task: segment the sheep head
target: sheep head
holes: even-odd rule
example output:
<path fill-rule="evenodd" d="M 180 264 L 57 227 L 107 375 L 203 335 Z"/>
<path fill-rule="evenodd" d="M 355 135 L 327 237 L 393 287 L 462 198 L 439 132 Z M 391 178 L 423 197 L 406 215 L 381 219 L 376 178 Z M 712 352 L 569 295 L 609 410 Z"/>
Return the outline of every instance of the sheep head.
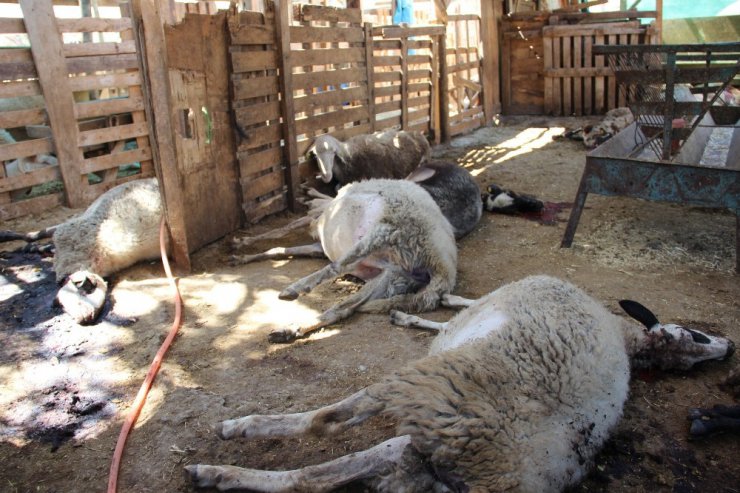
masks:
<path fill-rule="evenodd" d="M 321 135 L 315 139 L 313 146 L 310 147 L 307 152 L 312 153 L 316 156 L 320 173 L 319 176 L 324 183 L 330 183 L 333 177 L 333 170 L 335 159 L 339 156 L 343 155 L 343 143 L 329 135 Z"/>
<path fill-rule="evenodd" d="M 107 284 L 102 277 L 88 271 L 76 271 L 66 278 L 56 296 L 55 302 L 79 324 L 90 324 L 96 320 L 106 300 Z"/>
<path fill-rule="evenodd" d="M 636 347 L 636 352 L 632 355 L 633 365 L 639 367 L 656 367 L 662 369 L 674 369 L 687 370 L 697 363 L 708 360 L 721 360 L 733 355 L 736 345 L 729 339 L 708 334 L 699 330 L 686 328 L 676 324 L 666 324 L 660 323 L 655 315 L 648 309 L 635 301 L 627 300 L 621 300 L 620 305 L 627 314 L 645 326 L 644 336 Z"/>

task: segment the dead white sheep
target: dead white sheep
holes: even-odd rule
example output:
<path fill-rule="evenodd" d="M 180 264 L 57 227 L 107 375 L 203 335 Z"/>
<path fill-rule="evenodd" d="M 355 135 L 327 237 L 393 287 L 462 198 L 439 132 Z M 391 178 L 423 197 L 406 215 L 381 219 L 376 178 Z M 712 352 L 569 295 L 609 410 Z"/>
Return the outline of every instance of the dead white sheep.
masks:
<path fill-rule="evenodd" d="M 24 240 L 30 242 L 51 236 L 54 247 L 53 267 L 57 282 L 62 284 L 55 300 L 79 323 L 90 323 L 96 319 L 105 301 L 108 286 L 104 278 L 138 262 L 160 257 L 159 227 L 163 211 L 159 187 L 155 178 L 128 182 L 114 187 L 96 199 L 83 213 L 60 224 L 35 233 L 21 234 L 8 231 L 0 231 L 0 241 Z"/>
<path fill-rule="evenodd" d="M 468 306 L 447 323 L 430 323 L 399 313 L 394 318 L 405 324 L 416 322 L 439 331 L 426 357 L 339 402 L 313 411 L 282 415 L 256 415 L 220 422 L 216 429 L 221 438 L 274 439 L 312 433 L 320 436 L 340 432 L 377 414 L 393 414 L 400 422 L 396 437 L 364 451 L 344 456 L 332 461 L 295 470 L 269 471 L 197 464 L 185 468 L 196 486 L 271 492 L 306 491 L 326 492 L 352 481 L 363 480 L 379 491 L 430 492 L 528 492 L 559 491 L 578 482 L 587 474 L 595 456 L 622 415 L 630 379 L 630 367 L 689 368 L 699 361 L 726 358 L 735 350 L 732 341 L 671 324 L 661 324 L 651 312 L 634 301 L 619 302 L 639 323 L 615 315 L 586 293 L 565 281 L 545 276 L 534 276 L 502 287 L 476 301 L 447 297 L 448 305 Z"/>
<path fill-rule="evenodd" d="M 406 180 L 373 179 L 352 183 L 342 188 L 336 198 L 326 197 L 317 199 L 313 209 L 317 217 L 311 226 L 320 243 L 300 247 L 276 248 L 262 254 L 238 258 L 241 262 L 291 256 L 326 256 L 332 261 L 329 265 L 285 288 L 278 297 L 291 300 L 311 290 L 327 279 L 350 273 L 366 282 L 360 290 L 321 314 L 317 323 L 299 328 L 288 328 L 272 332 L 269 337 L 272 342 L 287 342 L 347 317 L 356 311 L 386 313 L 395 308 L 413 311 L 427 311 L 436 307 L 442 295 L 452 290 L 456 281 L 457 251 L 452 227 L 430 195 L 417 184 Z"/>
<path fill-rule="evenodd" d="M 307 152 L 316 156 L 321 178 L 324 183 L 329 183 L 333 180 L 342 185 L 369 178 L 404 178 L 430 156 L 431 148 L 425 136 L 419 132 L 400 131 L 391 129 L 369 134 L 363 134 L 352 137 L 343 142 L 328 134 L 318 136 Z"/>

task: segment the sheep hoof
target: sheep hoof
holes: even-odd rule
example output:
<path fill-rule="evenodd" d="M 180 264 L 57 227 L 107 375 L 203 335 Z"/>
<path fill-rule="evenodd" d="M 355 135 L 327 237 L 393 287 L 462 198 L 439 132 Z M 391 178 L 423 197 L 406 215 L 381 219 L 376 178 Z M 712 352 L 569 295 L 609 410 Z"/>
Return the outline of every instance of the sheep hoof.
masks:
<path fill-rule="evenodd" d="M 390 321 L 393 325 L 406 327 L 411 325 L 408 319 L 408 314 L 397 310 L 391 310 L 390 315 Z"/>
<path fill-rule="evenodd" d="M 284 290 L 278 295 L 279 299 L 284 300 L 291 301 L 295 300 L 299 297 L 299 293 L 293 289 L 291 288 L 287 288 Z"/>
<path fill-rule="evenodd" d="M 78 271 L 69 276 L 60 289 L 55 298 L 55 302 L 79 324 L 90 324 L 96 320 L 101 311 L 106 299 L 107 289 L 107 284 L 99 275 L 86 271 Z"/>
<path fill-rule="evenodd" d="M 209 487 L 216 487 L 220 479 L 219 475 L 209 474 L 209 466 L 205 466 L 198 464 L 184 466 L 185 476 L 187 480 L 189 480 L 198 487 L 202 488 Z"/>
<path fill-rule="evenodd" d="M 286 343 L 294 341 L 297 337 L 297 332 L 292 329 L 278 329 L 280 330 L 275 330 L 269 333 L 268 338 L 269 343 Z"/>

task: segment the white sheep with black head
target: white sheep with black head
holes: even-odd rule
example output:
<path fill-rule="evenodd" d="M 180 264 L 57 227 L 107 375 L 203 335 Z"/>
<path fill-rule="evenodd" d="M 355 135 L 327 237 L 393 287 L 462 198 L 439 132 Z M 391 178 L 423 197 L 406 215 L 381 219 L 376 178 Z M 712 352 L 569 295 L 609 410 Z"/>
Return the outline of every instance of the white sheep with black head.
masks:
<path fill-rule="evenodd" d="M 216 430 L 222 438 L 279 438 L 311 433 L 322 435 L 339 432 L 378 414 L 394 415 L 400 422 L 396 437 L 366 450 L 322 464 L 286 471 L 263 471 L 232 466 L 190 465 L 185 468 L 196 486 L 276 492 L 301 491 L 329 491 L 351 481 L 364 480 L 379 491 L 430 492 L 527 492 L 560 491 L 579 482 L 587 473 L 597 453 L 621 417 L 628 394 L 630 367 L 689 368 L 699 361 L 727 358 L 735 348 L 731 341 L 674 325 L 659 323 L 649 310 L 630 300 L 620 303 L 639 323 L 615 315 L 582 290 L 565 281 L 546 276 L 534 276 L 504 286 L 475 301 L 446 296 L 448 305 L 468 306 L 448 322 L 426 324 L 416 317 L 396 313 L 393 318 L 402 324 L 419 323 L 439 331 L 426 357 L 337 403 L 310 412 L 281 415 L 256 415 L 220 422 Z"/>

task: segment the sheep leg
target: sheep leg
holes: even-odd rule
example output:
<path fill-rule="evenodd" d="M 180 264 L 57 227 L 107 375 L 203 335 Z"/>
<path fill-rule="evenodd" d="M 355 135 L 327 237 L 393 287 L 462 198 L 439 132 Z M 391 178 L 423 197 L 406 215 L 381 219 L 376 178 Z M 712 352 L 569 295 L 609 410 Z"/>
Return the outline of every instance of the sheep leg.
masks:
<path fill-rule="evenodd" d="M 308 491 L 319 492 L 330 491 L 353 481 L 387 474 L 391 472 L 396 464 L 400 464 L 405 450 L 412 444 L 409 434 L 390 439 L 364 451 L 347 455 L 325 463 L 289 471 L 269 471 L 241 468 L 233 466 L 188 465 L 184 469 L 197 487 L 214 487 L 221 491 L 236 489 L 274 493 L 300 491 Z"/>
<path fill-rule="evenodd" d="M 439 331 L 443 330 L 447 323 L 441 323 L 422 318 L 396 310 L 392 310 L 390 313 L 390 321 L 395 325 L 407 327 L 414 327 L 434 331 Z"/>
<path fill-rule="evenodd" d="M 390 276 L 387 272 L 383 272 L 377 277 L 368 282 L 358 291 L 343 301 L 336 304 L 321 314 L 317 322 L 311 325 L 298 328 L 289 328 L 273 330 L 268 336 L 269 341 L 275 343 L 291 342 L 296 339 L 305 337 L 310 333 L 349 317 L 365 303 L 385 294 L 388 276 Z M 281 299 L 295 299 L 299 292 L 307 292 L 325 279 L 340 274 L 333 263 L 290 286 L 279 295 Z"/>
<path fill-rule="evenodd" d="M 37 231 L 28 233 L 19 233 L 14 231 L 4 230 L 0 230 L 0 243 L 11 241 L 19 241 L 34 242 L 43 239 L 52 237 L 53 234 L 57 227 L 57 225 Z"/>
<path fill-rule="evenodd" d="M 688 417 L 692 422 L 690 429 L 690 435 L 693 437 L 702 437 L 722 431 L 740 431 L 740 405 L 730 406 L 716 405 L 709 409 L 696 408 L 689 411 Z"/>
<path fill-rule="evenodd" d="M 309 412 L 278 415 L 252 415 L 221 422 L 215 427 L 219 437 L 226 440 L 238 437 L 249 439 L 274 438 L 283 438 L 303 435 L 310 433 L 318 435 L 325 435 L 339 433 L 352 426 L 358 425 L 370 417 L 376 415 L 383 410 L 383 404 L 376 399 L 368 395 L 366 388 L 338 402 Z"/>
<path fill-rule="evenodd" d="M 244 264 L 256 261 L 271 259 L 282 259 L 296 256 L 316 258 L 326 258 L 320 243 L 314 243 L 314 244 L 291 247 L 276 247 L 259 254 L 247 255 L 232 255 L 232 264 Z"/>
<path fill-rule="evenodd" d="M 476 300 L 466 298 L 447 293 L 442 295 L 441 302 L 442 305 L 449 308 L 466 308 L 474 304 Z"/>
<path fill-rule="evenodd" d="M 309 225 L 312 219 L 311 217 L 305 216 L 294 221 L 282 227 L 256 236 L 237 238 L 233 238 L 233 245 L 236 247 L 242 247 L 247 246 L 255 242 L 263 240 L 282 238 L 292 231 Z"/>

